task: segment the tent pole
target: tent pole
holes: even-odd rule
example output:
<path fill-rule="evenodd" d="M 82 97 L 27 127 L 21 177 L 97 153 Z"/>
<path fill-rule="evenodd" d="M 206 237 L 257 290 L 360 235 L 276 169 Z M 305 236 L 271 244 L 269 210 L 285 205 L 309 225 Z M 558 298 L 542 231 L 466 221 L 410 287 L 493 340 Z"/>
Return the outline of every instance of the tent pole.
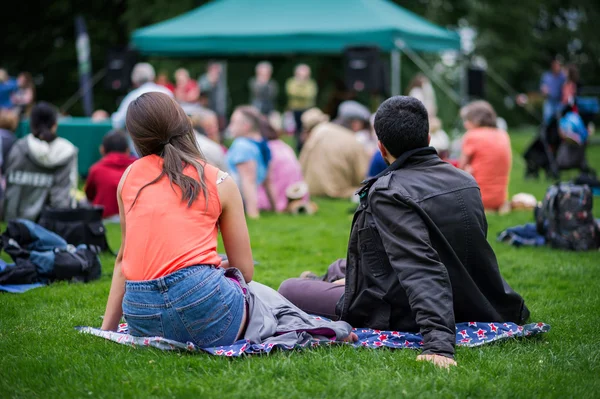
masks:
<path fill-rule="evenodd" d="M 401 91 L 401 55 L 400 50 L 397 48 L 391 51 L 391 95 L 393 96 L 400 95 Z"/>

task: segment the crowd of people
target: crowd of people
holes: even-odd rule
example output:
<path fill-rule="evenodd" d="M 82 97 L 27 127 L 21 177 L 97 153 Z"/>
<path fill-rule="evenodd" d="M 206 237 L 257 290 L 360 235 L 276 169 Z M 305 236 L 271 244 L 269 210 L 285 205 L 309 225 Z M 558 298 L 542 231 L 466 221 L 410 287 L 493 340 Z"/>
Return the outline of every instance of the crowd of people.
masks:
<path fill-rule="evenodd" d="M 346 321 L 355 326 L 423 332 L 425 352 L 419 357 L 445 367 L 453 363 L 454 322 L 480 320 L 523 322 L 529 315 L 522 298 L 503 281 L 493 252 L 486 240 L 485 210 L 500 210 L 506 203 L 511 160 L 509 135 L 497 127 L 496 115 L 490 104 L 479 100 L 460 109 L 466 131 L 460 159 L 449 159 L 450 142 L 439 121 L 434 91 L 425 75 L 417 75 L 406 96 L 391 97 L 373 114 L 358 101 L 341 102 L 335 121 L 315 106 L 317 88 L 306 65 L 299 65 L 285 87 L 296 123 L 297 152 L 281 138 L 283 129 L 273 116 L 278 87 L 271 79 L 272 65 L 261 61 L 251 82 L 252 104 L 236 107 L 227 126 L 232 142 L 228 149 L 222 145 L 221 115 L 213 108 L 218 103 L 220 64 L 212 64 L 197 83 L 185 69 L 177 69 L 173 86 L 164 75 L 156 78 L 154 68 L 145 62 L 135 66 L 131 76 L 134 87 L 111 117 L 114 129 L 105 136 L 100 149 L 102 159 L 89 170 L 84 189 L 86 202 L 104 207 L 105 219 L 121 222 L 122 240 L 102 328 L 113 331 L 124 314 L 132 334 L 161 336 L 200 345 L 228 345 L 243 335 L 248 316 L 240 283 L 224 273 L 230 267 L 238 268 L 246 284 L 252 280 L 254 266 L 245 218 L 258 218 L 262 210 L 315 212 L 311 195 L 355 200 L 358 204 L 348 248 L 348 261 L 335 261 L 325 278 L 307 274 L 305 278 L 286 281 L 280 288 L 281 294 L 304 311 Z M 77 148 L 57 135 L 57 109 L 43 101 L 32 108 L 30 118 L 31 133 L 17 141 L 14 137 L 15 119 L 0 113 L 4 185 L 4 219 L 21 218 L 37 220 L 44 206 L 63 208 L 75 206 L 77 195 Z M 165 286 L 182 297 L 175 315 L 158 291 Z M 218 232 L 222 235 L 228 260 L 223 262 L 216 251 Z M 199 323 L 198 314 L 212 314 L 210 323 Z M 135 303 L 152 303 L 152 314 Z M 200 99 L 204 90 L 210 91 L 205 104 Z M 354 340 L 353 335 L 337 339 Z"/>
<path fill-rule="evenodd" d="M 218 113 L 200 100 L 203 86 L 216 91 L 221 71 L 219 64 L 211 63 L 206 73 L 196 82 L 183 67 L 175 71 L 175 84 L 171 85 L 164 73 L 156 77 L 154 69 L 149 63 L 138 63 L 133 69 L 131 78 L 134 88 L 110 117 L 114 129 L 105 137 L 100 150 L 103 159 L 90 169 L 84 190 L 86 202 L 103 206 L 105 218 L 117 221 L 118 215 L 115 193 L 122 174 L 140 155 L 129 134 L 126 119 L 130 104 L 144 94 L 152 92 L 162 93 L 174 100 L 189 117 L 196 142 L 207 162 L 225 172 L 229 173 L 240 189 L 247 218 L 258 218 L 261 211 L 314 213 L 317 208 L 310 200 L 311 196 L 359 200 L 356 194 L 365 178 L 379 175 L 388 165 L 382 153 L 374 127 L 374 115 L 364 105 L 352 100 L 341 102 L 335 121 L 315 106 L 317 90 L 307 65 L 297 65 L 294 76 L 285 83 L 289 99 L 288 109 L 298 121 L 294 134 L 298 145 L 296 151 L 282 139 L 283 127 L 275 106 L 278 88 L 272 78 L 272 64 L 261 61 L 256 67 L 256 76 L 250 79 L 251 105 L 237 107 L 232 114 L 226 131 L 232 142 L 228 149 L 222 145 L 223 136 Z M 57 137 L 57 111 L 50 104 L 38 103 L 31 113 L 31 134 L 17 143 L 14 133 L 18 119 L 11 110 L 0 110 L 0 130 L 3 157 L 2 168 L 6 189 L 4 195 L 4 218 L 25 217 L 36 220 L 44 204 L 54 206 L 67 206 L 83 195 L 77 195 L 77 149 L 65 140 Z M 428 117 L 427 123 L 430 142 L 440 157 L 473 175 L 480 187 L 485 209 L 498 211 L 506 208 L 511 160 L 510 139 L 506 132 L 496 128 L 496 113 L 488 103 L 480 101 L 468 105 L 460 111 L 467 132 L 463 138 L 460 158 L 450 159 L 450 141 L 437 116 L 437 105 L 433 88 L 426 76 L 419 73 L 410 83 L 407 94 L 424 104 Z M 96 112 L 95 119 L 109 116 L 107 112 Z M 21 200 L 22 194 L 29 199 Z"/>

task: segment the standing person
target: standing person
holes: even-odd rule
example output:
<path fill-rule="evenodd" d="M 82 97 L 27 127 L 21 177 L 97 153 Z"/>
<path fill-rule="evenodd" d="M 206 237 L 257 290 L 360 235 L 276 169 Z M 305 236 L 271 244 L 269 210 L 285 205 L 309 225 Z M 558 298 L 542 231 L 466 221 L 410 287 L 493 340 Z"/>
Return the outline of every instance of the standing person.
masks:
<path fill-rule="evenodd" d="M 560 110 L 562 97 L 562 87 L 566 80 L 566 78 L 562 70 L 562 66 L 560 60 L 554 59 L 551 63 L 551 70 L 542 75 L 540 86 L 540 90 L 545 98 L 543 109 L 543 119 L 544 123 L 548 123 L 553 116 Z"/>
<path fill-rule="evenodd" d="M 104 137 L 100 150 L 102 159 L 93 165 L 89 171 L 84 190 L 87 198 L 92 204 L 104 207 L 103 219 L 119 217 L 119 213 L 117 199 L 117 188 L 124 172 L 137 159 L 131 156 L 125 131 L 113 130 Z"/>
<path fill-rule="evenodd" d="M 385 171 L 366 181 L 360 192 L 360 202 L 353 219 L 346 259 L 333 263 L 324 279 L 291 279 L 283 282 L 278 291 L 294 304 L 307 312 L 346 321 L 353 325 L 383 330 L 419 332 L 423 335 L 423 352 L 416 358 L 445 368 L 455 364 L 454 357 L 456 337 L 455 323 L 478 320 L 521 323 L 528 319 L 529 313 L 522 297 L 510 288 L 501 276 L 495 255 L 487 240 L 487 221 L 477 185 L 472 177 L 440 159 L 433 148 L 428 146 L 428 115 L 422 103 L 411 97 L 395 96 L 383 102 L 376 113 L 375 129 L 380 142 L 379 149 L 389 166 Z"/>
<path fill-rule="evenodd" d="M 175 99 L 181 104 L 193 104 L 197 102 L 200 95 L 200 91 L 197 82 L 191 79 L 188 70 L 181 68 L 175 71 L 175 78 L 176 84 L 174 92 Z"/>
<path fill-rule="evenodd" d="M 14 107 L 11 100 L 11 96 L 18 88 L 17 80 L 10 77 L 5 69 L 0 69 L 0 109 L 10 109 Z"/>
<path fill-rule="evenodd" d="M 11 96 L 11 101 L 14 107 L 18 108 L 19 115 L 28 115 L 30 112 L 32 107 L 35 100 L 35 86 L 33 82 L 33 78 L 29 72 L 21 72 L 18 76 L 17 80 L 18 88 Z"/>
<path fill-rule="evenodd" d="M 271 124 L 265 124 L 262 132 L 263 136 L 267 141 L 271 155 L 271 159 L 268 170 L 269 179 L 273 187 L 275 198 L 275 209 L 272 208 L 272 204 L 264 187 L 259 185 L 258 198 L 259 209 L 264 210 L 274 210 L 278 212 L 284 212 L 288 206 L 288 202 L 287 191 L 290 186 L 304 181 L 301 166 L 295 153 L 292 147 L 280 139 L 280 133 Z M 307 194 L 302 200 L 306 201 L 310 200 Z"/>
<path fill-rule="evenodd" d="M 77 148 L 70 142 L 56 135 L 58 113 L 54 106 L 44 102 L 40 102 L 33 107 L 30 120 L 31 133 L 15 143 L 12 148 L 6 162 L 6 176 L 7 182 L 4 211 L 4 220 L 23 218 L 36 221 L 41 213 L 44 207 L 65 208 L 70 207 L 74 202 L 71 193 L 77 189 Z"/>
<path fill-rule="evenodd" d="M 275 109 L 278 92 L 278 84 L 272 79 L 272 64 L 266 61 L 264 61 L 257 64 L 255 71 L 256 73 L 255 77 L 251 78 L 249 82 L 250 96 L 251 105 L 258 109 L 262 114 L 268 117 Z"/>
<path fill-rule="evenodd" d="M 306 111 L 302 117 L 305 130 L 309 131 L 307 139 L 299 157 L 303 174 L 308 185 L 310 194 L 316 196 L 324 196 L 332 198 L 351 198 L 360 186 L 367 172 L 371 155 L 356 138 L 356 133 L 365 129 L 368 124 L 368 113 L 365 118 L 351 109 L 354 107 L 346 107 L 341 103 L 336 122 L 327 122 L 328 118 L 317 108 Z"/>
<path fill-rule="evenodd" d="M 571 64 L 566 67 L 566 80 L 562 88 L 561 101 L 563 105 L 575 105 L 575 102 L 577 95 L 579 87 L 579 72 L 577 66 Z"/>
<path fill-rule="evenodd" d="M 428 117 L 431 119 L 437 116 L 437 103 L 434 89 L 429 79 L 422 73 L 418 73 L 413 78 L 409 84 L 407 92 L 409 96 L 416 98 L 423 103 L 428 113 Z"/>
<path fill-rule="evenodd" d="M 220 129 L 224 128 L 225 122 L 225 116 L 227 112 L 227 85 L 223 70 L 223 65 L 218 62 L 209 62 L 206 73 L 201 76 L 198 80 L 198 85 L 200 89 L 201 99 L 205 101 L 203 105 L 216 113 L 219 119 L 219 127 Z"/>
<path fill-rule="evenodd" d="M 124 97 L 117 111 L 111 115 L 113 129 L 124 129 L 126 115 L 129 104 L 144 93 L 153 92 L 160 92 L 168 95 L 172 97 L 173 93 L 165 87 L 158 84 L 154 83 L 155 77 L 155 69 L 148 63 L 139 63 L 134 66 L 131 76 L 131 79 L 134 89 Z"/>
<path fill-rule="evenodd" d="M 255 108 L 248 106 L 239 106 L 232 115 L 229 128 L 234 138 L 233 142 L 227 154 L 229 168 L 241 191 L 247 216 L 253 218 L 259 218 L 258 195 L 258 186 L 264 186 L 271 204 L 271 209 L 276 209 L 276 195 L 268 174 L 271 157 L 269 146 L 263 136 L 263 131 L 268 122 Z"/>
<path fill-rule="evenodd" d="M 508 188 L 512 159 L 512 154 L 510 138 L 507 132 L 497 128 L 495 111 L 490 104 L 484 101 L 476 101 L 467 105 L 460 110 L 460 115 L 463 121 L 464 126 L 467 131 L 462 140 L 462 152 L 459 162 L 459 167 L 472 175 L 480 188 L 484 209 L 494 211 L 504 211 L 508 203 Z"/>
<path fill-rule="evenodd" d="M 306 110 L 315 106 L 318 89 L 316 82 L 311 77 L 311 70 L 309 66 L 305 64 L 300 64 L 295 67 L 294 77 L 288 79 L 286 83 L 286 93 L 288 97 L 288 109 L 292 111 L 296 125 L 295 135 L 297 142 L 297 151 L 300 152 L 303 145 L 301 138 L 302 128 L 302 115 Z"/>
<path fill-rule="evenodd" d="M 128 323 L 130 335 L 139 336 L 159 336 L 182 342 L 192 342 L 199 347 L 230 345 L 242 336 L 247 316 L 244 295 L 240 286 L 224 275 L 227 264 L 223 264 L 217 252 L 217 237 L 220 229 L 229 261 L 241 272 L 246 282 L 252 281 L 254 269 L 251 248 L 240 195 L 235 183 L 224 173 L 206 163 L 198 150 L 190 121 L 180 106 L 172 98 L 160 93 L 146 93 L 132 102 L 127 113 L 126 127 L 142 157 L 125 172 L 118 187 L 117 194 L 122 230 L 122 245 L 116 260 L 111 288 L 102 325 L 102 330 L 116 330 L 122 315 Z"/>

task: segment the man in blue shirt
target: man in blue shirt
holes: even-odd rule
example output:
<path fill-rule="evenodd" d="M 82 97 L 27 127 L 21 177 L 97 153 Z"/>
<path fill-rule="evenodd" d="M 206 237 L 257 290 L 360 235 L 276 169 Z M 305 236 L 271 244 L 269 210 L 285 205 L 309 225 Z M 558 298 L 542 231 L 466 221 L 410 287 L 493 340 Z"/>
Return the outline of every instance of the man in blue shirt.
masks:
<path fill-rule="evenodd" d="M 544 73 L 541 78 L 540 89 L 545 98 L 543 110 L 543 117 L 544 123 L 548 123 L 549 121 L 556 113 L 560 108 L 561 104 L 562 88 L 566 78 L 563 72 L 561 62 L 555 59 L 551 64 L 551 70 Z"/>
<path fill-rule="evenodd" d="M 17 90 L 18 87 L 16 79 L 9 77 L 8 73 L 4 69 L 0 69 L 0 109 L 11 108 L 13 107 L 13 105 L 10 98 L 12 93 Z"/>

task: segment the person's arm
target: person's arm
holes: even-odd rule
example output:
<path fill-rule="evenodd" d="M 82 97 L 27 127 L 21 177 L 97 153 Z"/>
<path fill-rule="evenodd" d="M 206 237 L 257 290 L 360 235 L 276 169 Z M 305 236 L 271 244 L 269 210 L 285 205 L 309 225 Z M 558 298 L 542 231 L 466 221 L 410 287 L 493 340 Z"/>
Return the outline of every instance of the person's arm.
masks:
<path fill-rule="evenodd" d="M 423 337 L 423 351 L 419 359 L 429 360 L 438 365 L 445 366 L 456 364 L 453 360 L 455 340 L 455 327 L 452 288 L 446 267 L 441 262 L 438 254 L 431 244 L 427 227 L 419 215 L 407 205 L 395 194 L 391 194 L 385 190 L 375 190 L 369 195 L 370 206 L 377 231 L 380 236 L 391 266 L 407 296 L 410 306 Z"/>
<path fill-rule="evenodd" d="M 271 180 L 272 166 L 272 162 L 269 166 L 269 169 L 263 185 L 264 188 L 271 206 L 272 211 L 277 213 L 281 212 L 277 208 L 277 193 L 274 185 Z"/>
<path fill-rule="evenodd" d="M 121 194 L 124 183 L 131 167 L 125 171 L 117 189 L 117 196 L 119 211 L 121 230 L 121 245 L 115 263 L 110 290 L 101 329 L 111 331 L 116 331 L 122 316 L 122 303 L 125 292 L 125 285 L 126 279 L 122 272 L 122 263 L 125 245 L 126 245 L 126 221 L 123 203 Z"/>
<path fill-rule="evenodd" d="M 243 200 L 248 217 L 253 218 L 259 218 L 258 199 L 258 189 L 256 180 L 257 170 L 256 161 L 247 161 L 236 164 L 236 165 L 240 178 L 241 189 Z"/>
<path fill-rule="evenodd" d="M 543 74 L 541 78 L 540 85 L 540 89 L 541 93 L 545 96 L 547 96 L 549 92 L 549 88 L 546 82 L 547 78 L 546 79 L 546 74 Z"/>
<path fill-rule="evenodd" d="M 219 221 L 220 230 L 228 260 L 220 266 L 225 268 L 232 267 L 237 268 L 242 274 L 246 282 L 252 281 L 254 270 L 254 266 L 248 230 L 244 214 L 244 207 L 240 193 L 234 181 L 229 177 L 217 186 L 222 209 L 222 211 Z"/>
<path fill-rule="evenodd" d="M 473 173 L 471 162 L 478 145 L 477 141 L 474 136 L 473 136 L 467 132 L 464 136 L 462 142 L 461 154 L 459 158 L 458 165 L 459 168 L 471 174 Z"/>

